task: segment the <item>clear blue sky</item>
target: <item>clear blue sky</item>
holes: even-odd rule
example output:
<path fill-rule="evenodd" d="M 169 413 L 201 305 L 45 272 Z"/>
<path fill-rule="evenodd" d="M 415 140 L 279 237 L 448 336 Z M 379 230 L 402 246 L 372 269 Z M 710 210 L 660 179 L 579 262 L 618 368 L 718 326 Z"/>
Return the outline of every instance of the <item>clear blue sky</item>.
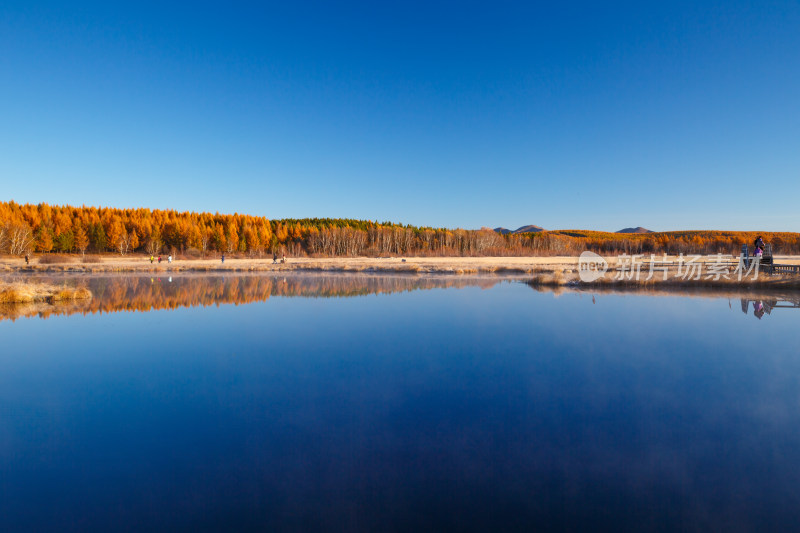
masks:
<path fill-rule="evenodd" d="M 0 196 L 3 200 L 247 213 L 272 217 L 347 217 L 453 227 L 541 225 L 549 229 L 579 228 L 609 230 L 638 224 L 657 230 L 683 229 L 800 230 L 800 4 L 796 2 L 449 2 L 270 3 L 62 2 L 4 2 L 0 9 Z"/>

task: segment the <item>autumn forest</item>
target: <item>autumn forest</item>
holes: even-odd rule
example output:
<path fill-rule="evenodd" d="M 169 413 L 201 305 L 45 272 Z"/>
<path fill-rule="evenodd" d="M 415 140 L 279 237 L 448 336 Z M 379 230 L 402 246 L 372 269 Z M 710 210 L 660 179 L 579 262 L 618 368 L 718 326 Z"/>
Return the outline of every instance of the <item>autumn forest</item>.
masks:
<path fill-rule="evenodd" d="M 130 209 L 21 204 L 0 201 L 0 253 L 18 256 L 33 253 L 155 254 L 170 253 L 187 258 L 215 256 L 222 253 L 258 257 L 275 252 L 295 256 L 367 256 L 400 255 L 455 256 L 505 256 L 574 255 L 586 250 L 609 254 L 630 253 L 657 253 L 738 254 L 741 245 L 754 241 L 757 232 L 703 231 L 684 231 L 641 234 L 624 234 L 579 230 L 559 230 L 520 234 L 501 235 L 489 229 L 474 230 L 418 227 L 393 223 L 350 219 L 291 219 L 271 220 L 264 217 L 239 214 L 200 213 L 140 208 Z M 766 242 L 772 243 L 776 254 L 800 254 L 800 233 L 780 232 L 761 232 Z"/>

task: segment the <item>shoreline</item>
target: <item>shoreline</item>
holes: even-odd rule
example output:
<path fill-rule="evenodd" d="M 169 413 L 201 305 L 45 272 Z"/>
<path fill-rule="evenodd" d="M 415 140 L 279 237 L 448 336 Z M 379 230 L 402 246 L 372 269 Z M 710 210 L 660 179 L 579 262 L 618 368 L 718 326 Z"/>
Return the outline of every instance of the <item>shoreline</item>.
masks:
<path fill-rule="evenodd" d="M 314 271 L 372 271 L 464 274 L 505 272 L 519 274 L 533 273 L 550 269 L 562 269 L 567 273 L 578 268 L 578 256 L 530 256 L 496 257 L 492 256 L 468 257 L 387 257 L 383 258 L 359 257 L 312 258 L 306 257 L 288 258 L 286 263 L 273 263 L 271 258 L 226 258 L 225 264 L 218 259 L 179 259 L 170 264 L 165 261 L 151 264 L 148 257 L 105 255 L 83 263 L 80 256 L 66 256 L 65 260 L 39 263 L 40 258 L 49 256 L 35 256 L 27 266 L 23 258 L 0 256 L 0 273 L 83 272 L 183 272 L 190 271 L 205 272 L 246 271 L 259 272 L 307 270 Z M 776 262 L 784 264 L 800 264 L 800 256 L 775 256 Z M 716 256 L 702 256 L 700 263 L 704 265 L 712 263 Z M 605 256 L 610 266 L 616 266 L 618 256 Z M 675 261 L 677 256 L 668 256 L 669 260 Z M 643 273 L 647 266 L 644 262 Z"/>
<path fill-rule="evenodd" d="M 757 289 L 800 290 L 800 276 L 759 274 L 755 281 L 749 276 L 739 281 L 735 274 L 729 279 L 707 279 L 705 271 L 699 279 L 680 279 L 676 267 L 670 267 L 670 277 L 664 281 L 660 272 L 648 281 L 646 263 L 639 279 L 614 280 L 617 257 L 607 257 L 609 270 L 602 279 L 587 283 L 579 281 L 578 256 L 527 257 L 398 257 L 376 258 L 359 257 L 335 258 L 287 258 L 287 262 L 274 264 L 271 258 L 229 258 L 223 263 L 218 259 L 186 259 L 151 264 L 147 256 L 105 256 L 82 264 L 79 257 L 67 256 L 64 262 L 38 263 L 38 256 L 27 266 L 22 258 L 0 256 L 0 275 L 18 275 L 24 277 L 40 275 L 144 274 L 167 275 L 186 273 L 209 274 L 236 273 L 240 274 L 343 273 L 464 276 L 469 275 L 512 276 L 534 286 L 567 286 L 584 290 L 607 288 L 630 290 L 653 288 L 671 290 L 699 287 L 714 289 Z M 800 256 L 776 256 L 776 262 L 783 264 L 800 264 Z M 703 256 L 701 263 L 707 270 L 716 256 Z"/>

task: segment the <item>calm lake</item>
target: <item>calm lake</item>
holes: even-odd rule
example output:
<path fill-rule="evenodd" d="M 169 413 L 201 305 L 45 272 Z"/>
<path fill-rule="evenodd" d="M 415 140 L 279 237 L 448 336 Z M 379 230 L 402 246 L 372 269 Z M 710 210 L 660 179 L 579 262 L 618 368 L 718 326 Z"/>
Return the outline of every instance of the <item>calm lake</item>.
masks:
<path fill-rule="evenodd" d="M 800 310 L 791 297 L 725 294 L 651 294 L 536 291 L 520 281 L 491 278 L 295 274 L 291 276 L 80 277 L 68 281 L 90 286 L 94 300 L 63 306 L 0 307 L 0 531 L 727 531 L 787 531 L 800 529 Z"/>

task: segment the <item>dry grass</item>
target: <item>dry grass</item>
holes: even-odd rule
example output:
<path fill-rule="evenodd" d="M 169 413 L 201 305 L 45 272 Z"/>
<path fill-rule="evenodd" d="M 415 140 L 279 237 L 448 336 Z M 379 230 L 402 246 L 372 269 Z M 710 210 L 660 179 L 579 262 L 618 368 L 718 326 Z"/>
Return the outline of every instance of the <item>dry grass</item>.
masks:
<path fill-rule="evenodd" d="M 648 280 L 645 274 L 638 277 L 618 279 L 610 273 L 592 282 L 584 282 L 580 280 L 578 273 L 572 270 L 555 268 L 536 271 L 527 283 L 532 286 L 549 286 L 553 287 L 566 286 L 579 287 L 585 289 L 603 288 L 614 289 L 690 289 L 701 288 L 724 289 L 749 289 L 788 290 L 793 291 L 800 290 L 800 277 L 791 275 L 775 275 L 761 274 L 755 279 L 750 276 L 739 279 L 735 275 L 728 278 L 722 277 L 717 280 L 704 275 L 696 279 L 692 278 L 686 279 L 673 275 L 664 280 L 662 276 L 655 276 Z"/>
<path fill-rule="evenodd" d="M 109 254 L 98 257 L 87 256 L 81 263 L 77 263 L 80 256 L 75 256 L 75 262 L 68 264 L 37 264 L 25 265 L 22 258 L 0 257 L 0 272 L 39 273 L 79 272 L 92 273 L 108 272 L 119 273 L 147 272 L 152 273 L 205 272 L 290 272 L 294 271 L 317 272 L 368 272 L 416 275 L 426 274 L 461 275 L 479 274 L 533 278 L 532 282 L 544 285 L 570 285 L 578 282 L 578 258 L 565 256 L 555 257 L 387 257 L 379 258 L 361 257 L 319 258 L 305 257 L 301 258 L 287 257 L 287 263 L 273 264 L 271 257 L 238 259 L 227 256 L 224 264 L 218 259 L 177 260 L 172 263 L 151 264 L 148 256 L 129 254 L 123 257 Z M 766 285 L 785 284 L 791 286 L 794 282 L 790 280 L 780 281 L 780 276 L 766 276 Z M 783 264 L 800 264 L 800 256 L 790 257 L 786 256 L 775 260 Z M 645 283 L 646 272 L 643 268 L 640 282 L 630 282 L 638 286 L 659 284 L 656 279 Z M 708 285 L 721 286 L 747 286 L 736 281 L 732 283 L 723 281 Z M 616 268 L 616 259 L 608 257 L 610 269 Z M 621 286 L 628 281 L 618 282 L 605 281 Z M 614 272 L 610 270 L 605 277 L 613 277 Z M 692 286 L 700 282 L 688 281 Z M 604 282 L 597 280 L 594 285 Z"/>
<path fill-rule="evenodd" d="M 531 285 L 552 286 L 563 286 L 573 282 L 574 280 L 566 278 L 563 269 L 554 269 L 552 270 L 545 270 L 534 273 L 533 277 L 527 282 Z"/>
<path fill-rule="evenodd" d="M 0 282 L 0 303 L 26 303 L 45 302 L 49 303 L 82 299 L 88 299 L 92 297 L 92 293 L 87 289 L 83 287 L 70 287 L 66 285 L 59 286 L 40 283 L 4 283 Z"/>
<path fill-rule="evenodd" d="M 75 263 L 75 256 L 68 255 L 64 254 L 47 254 L 39 256 L 38 261 L 39 264 L 52 264 L 71 263 Z"/>
<path fill-rule="evenodd" d="M 102 260 L 100 256 L 94 255 L 84 255 L 81 259 L 81 263 L 93 264 L 94 263 L 102 263 Z"/>

